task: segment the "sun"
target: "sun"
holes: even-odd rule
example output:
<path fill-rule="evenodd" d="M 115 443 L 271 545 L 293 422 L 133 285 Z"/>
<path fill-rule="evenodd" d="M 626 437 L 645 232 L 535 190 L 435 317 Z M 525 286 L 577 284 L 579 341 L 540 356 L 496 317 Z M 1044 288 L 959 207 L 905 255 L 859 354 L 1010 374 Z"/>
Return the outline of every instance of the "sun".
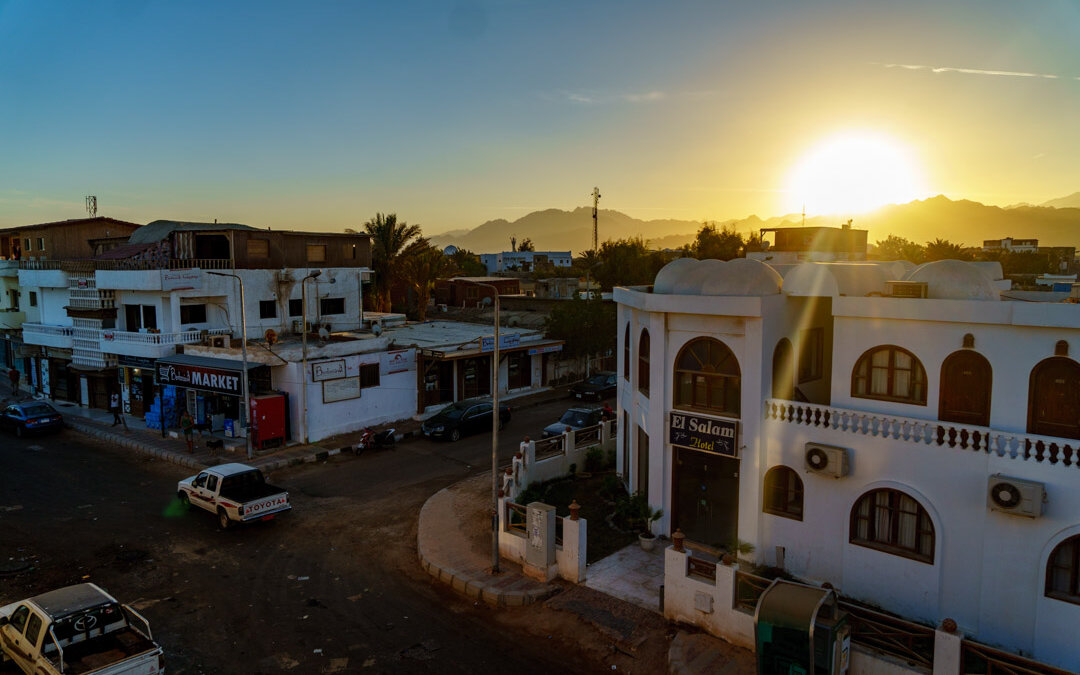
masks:
<path fill-rule="evenodd" d="M 903 203 L 925 196 L 926 189 L 922 173 L 912 153 L 903 143 L 883 134 L 872 132 L 844 132 L 826 138 L 810 149 L 790 171 L 786 184 L 785 208 L 787 212 L 799 212 L 805 207 L 806 213 L 815 215 L 832 214 L 845 215 L 871 211 L 889 203 Z"/>

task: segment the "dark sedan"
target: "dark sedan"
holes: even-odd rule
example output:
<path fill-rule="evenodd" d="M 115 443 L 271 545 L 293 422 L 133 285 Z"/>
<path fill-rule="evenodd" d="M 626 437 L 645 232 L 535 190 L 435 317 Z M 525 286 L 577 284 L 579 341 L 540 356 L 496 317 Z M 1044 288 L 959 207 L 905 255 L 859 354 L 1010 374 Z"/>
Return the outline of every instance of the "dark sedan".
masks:
<path fill-rule="evenodd" d="M 9 431 L 13 431 L 19 437 L 33 433 L 42 433 L 52 431 L 59 431 L 63 426 L 63 419 L 60 413 L 48 403 L 35 401 L 9 405 L 0 416 L 0 426 Z"/>
<path fill-rule="evenodd" d="M 457 402 L 449 405 L 423 423 L 421 429 L 426 438 L 438 439 L 459 440 L 462 436 L 477 432 L 490 431 L 492 427 L 492 413 L 493 405 L 490 400 L 473 400 Z M 506 404 L 500 404 L 499 420 L 501 429 L 510 419 L 510 407 Z"/>
<path fill-rule="evenodd" d="M 578 399 L 599 401 L 615 395 L 617 390 L 617 374 L 612 372 L 601 372 L 595 374 L 583 381 L 572 386 L 570 390 L 572 396 Z"/>

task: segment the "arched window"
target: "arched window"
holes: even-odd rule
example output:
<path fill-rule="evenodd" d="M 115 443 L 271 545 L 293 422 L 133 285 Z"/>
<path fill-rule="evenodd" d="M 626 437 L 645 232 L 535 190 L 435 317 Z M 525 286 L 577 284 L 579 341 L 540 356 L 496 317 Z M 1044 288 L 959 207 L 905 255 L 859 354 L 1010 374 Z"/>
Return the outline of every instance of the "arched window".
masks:
<path fill-rule="evenodd" d="M 647 397 L 649 394 L 649 387 L 650 383 L 649 379 L 650 371 L 649 365 L 650 361 L 650 337 L 647 329 L 642 329 L 639 341 L 638 368 L 638 390 Z"/>
<path fill-rule="evenodd" d="M 966 348 L 949 355 L 944 361 L 941 368 L 939 407 L 939 420 L 979 426 L 989 426 L 992 377 L 992 369 L 988 360 L 980 354 Z"/>
<path fill-rule="evenodd" d="M 1080 535 L 1075 535 L 1063 541 L 1056 546 L 1048 561 L 1046 575 L 1045 596 L 1073 603 L 1080 604 Z"/>
<path fill-rule="evenodd" d="M 1032 371 L 1029 381 L 1028 433 L 1041 435 L 1080 439 L 1080 364 L 1066 357 L 1051 357 L 1037 364 Z"/>
<path fill-rule="evenodd" d="M 627 322 L 624 333 L 623 369 L 623 375 L 625 380 L 629 381 L 630 377 L 631 354 L 630 331 L 630 324 Z"/>
<path fill-rule="evenodd" d="M 934 559 L 935 539 L 933 524 L 926 510 L 914 499 L 901 491 L 890 489 L 877 489 L 863 495 L 855 504 L 851 512 L 850 543 L 876 549 L 915 560 L 932 564 Z"/>
<path fill-rule="evenodd" d="M 787 466 L 775 466 L 766 473 L 764 481 L 764 512 L 801 521 L 803 517 L 803 483 L 797 472 Z"/>
<path fill-rule="evenodd" d="M 793 349 L 790 341 L 786 338 L 782 338 L 777 344 L 773 356 L 772 387 L 772 398 L 794 400 L 794 362 Z"/>
<path fill-rule="evenodd" d="M 710 338 L 697 338 L 688 343 L 680 350 L 675 363 L 675 380 L 674 407 L 693 409 L 739 417 L 740 412 L 740 395 L 741 371 L 737 360 L 731 350 L 720 341 Z"/>
<path fill-rule="evenodd" d="M 857 362 L 852 375 L 852 396 L 856 397 L 892 401 L 926 406 L 926 378 L 925 371 L 921 363 L 911 352 L 897 346 L 887 345 L 873 348 L 864 353 Z"/>

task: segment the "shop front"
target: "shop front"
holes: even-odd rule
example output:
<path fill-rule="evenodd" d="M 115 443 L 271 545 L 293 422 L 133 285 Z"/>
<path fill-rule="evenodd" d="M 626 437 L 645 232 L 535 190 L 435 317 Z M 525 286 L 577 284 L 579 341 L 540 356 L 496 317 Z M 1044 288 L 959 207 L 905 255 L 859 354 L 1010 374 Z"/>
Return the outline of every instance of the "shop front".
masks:
<path fill-rule="evenodd" d="M 44 363 L 40 364 L 41 374 L 41 379 L 44 385 L 42 392 L 54 400 L 73 401 L 77 400 L 78 380 L 78 375 L 70 369 L 72 358 L 72 350 L 66 348 L 46 347 Z"/>
<path fill-rule="evenodd" d="M 420 409 L 446 403 L 491 395 L 494 344 L 493 338 L 481 338 L 479 349 L 421 349 L 418 356 L 419 402 Z M 562 340 L 541 340 L 522 343 L 515 334 L 500 336 L 499 381 L 500 394 L 513 394 L 530 391 L 543 386 L 547 381 L 547 356 L 562 349 Z"/>
<path fill-rule="evenodd" d="M 122 403 L 125 414 L 142 417 L 148 412 L 155 398 L 155 384 L 154 380 L 155 360 L 151 358 L 120 355 L 118 359 L 118 377 Z"/>
<path fill-rule="evenodd" d="M 156 360 L 154 371 L 157 383 L 161 389 L 163 398 L 174 398 L 167 390 L 174 387 L 177 416 L 182 409 L 189 411 L 197 424 L 212 431 L 223 431 L 226 436 L 243 436 L 247 411 L 243 396 L 244 362 L 218 358 L 180 354 Z M 269 366 L 248 362 L 247 368 L 250 396 L 254 396 L 270 392 L 271 387 Z M 164 401 L 163 405 L 168 409 L 170 401 Z"/>

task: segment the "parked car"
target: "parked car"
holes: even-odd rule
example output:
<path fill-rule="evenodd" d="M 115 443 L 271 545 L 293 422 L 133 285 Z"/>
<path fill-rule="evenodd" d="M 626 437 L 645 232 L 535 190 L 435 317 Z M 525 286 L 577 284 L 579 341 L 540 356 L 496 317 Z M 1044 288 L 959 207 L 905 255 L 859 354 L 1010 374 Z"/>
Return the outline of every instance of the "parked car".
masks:
<path fill-rule="evenodd" d="M 229 463 L 208 468 L 197 475 L 178 481 L 177 494 L 181 502 L 198 506 L 217 515 L 221 528 L 226 529 L 233 524 L 273 519 L 276 515 L 291 510 L 288 493 L 281 488 L 268 484 L 259 469 L 240 463 Z"/>
<path fill-rule="evenodd" d="M 599 407 L 572 407 L 563 414 L 559 421 L 545 427 L 542 434 L 544 438 L 561 435 L 569 428 L 575 431 L 600 424 L 603 419 L 604 409 Z"/>
<path fill-rule="evenodd" d="M 490 430 L 492 426 L 492 400 L 475 399 L 452 403 L 424 422 L 421 429 L 425 437 L 433 439 L 446 439 L 457 442 L 463 435 Z M 510 407 L 502 402 L 499 407 L 499 429 L 508 423 L 511 417 Z"/>
<path fill-rule="evenodd" d="M 609 371 L 604 371 L 595 374 L 585 380 L 574 385 L 570 389 L 572 396 L 578 399 L 599 401 L 615 395 L 617 390 L 617 374 Z"/>
<path fill-rule="evenodd" d="M 63 419 L 60 413 L 48 403 L 37 401 L 30 401 L 9 405 L 0 416 L 0 426 L 9 431 L 13 431 L 17 436 L 22 437 L 28 434 L 58 431 L 63 428 Z"/>
<path fill-rule="evenodd" d="M 25 673 L 37 675 L 87 674 L 100 675 L 159 675 L 165 672 L 163 649 L 153 641 L 147 620 L 130 607 L 119 604 L 116 599 L 95 584 L 84 583 L 54 590 L 0 607 L 0 653 Z"/>

